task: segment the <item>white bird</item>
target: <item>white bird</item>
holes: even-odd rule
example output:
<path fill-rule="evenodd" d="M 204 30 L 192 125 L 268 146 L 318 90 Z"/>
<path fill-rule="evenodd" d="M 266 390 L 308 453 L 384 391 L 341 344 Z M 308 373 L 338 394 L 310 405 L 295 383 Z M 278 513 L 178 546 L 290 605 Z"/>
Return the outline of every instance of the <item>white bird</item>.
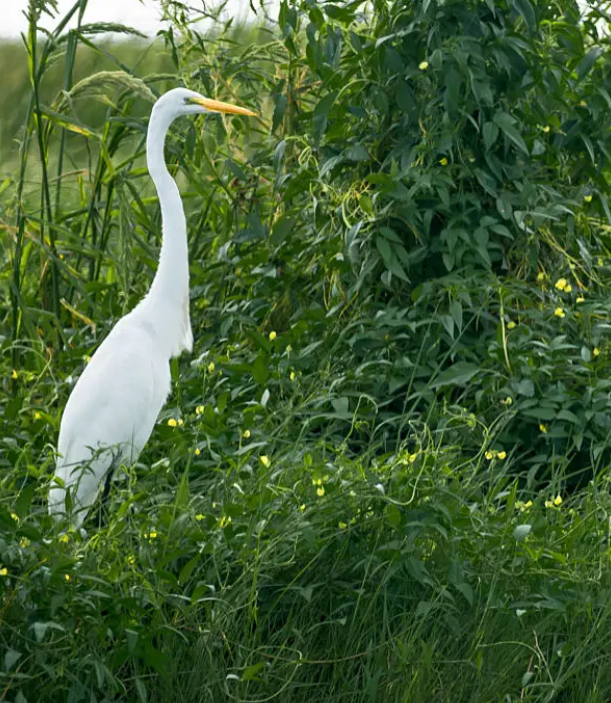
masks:
<path fill-rule="evenodd" d="M 254 116 L 250 110 L 203 97 L 194 91 L 178 88 L 165 93 L 153 106 L 147 134 L 147 166 L 157 191 L 162 217 L 162 244 L 158 268 L 148 294 L 132 311 L 119 320 L 96 352 L 78 380 L 69 398 L 61 421 L 55 477 L 49 493 L 49 512 L 58 519 L 67 513 L 76 529 L 80 526 L 111 469 L 123 463 L 127 465 L 134 463 L 149 438 L 159 413 L 169 394 L 171 385 L 170 360 L 184 350 L 191 351 L 193 343 L 189 312 L 189 271 L 186 220 L 177 184 L 168 172 L 164 158 L 164 147 L 167 131 L 174 120 L 181 115 L 208 113 L 229 113 Z M 69 488 L 71 500 L 66 506 L 66 495 Z"/>

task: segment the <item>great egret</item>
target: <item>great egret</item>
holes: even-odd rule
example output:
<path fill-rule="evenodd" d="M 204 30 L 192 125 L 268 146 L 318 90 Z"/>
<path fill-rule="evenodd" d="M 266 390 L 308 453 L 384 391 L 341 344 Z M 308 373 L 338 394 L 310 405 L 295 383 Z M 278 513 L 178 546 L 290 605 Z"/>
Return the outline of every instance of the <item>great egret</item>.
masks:
<path fill-rule="evenodd" d="M 96 352 L 78 380 L 69 398 L 61 421 L 55 478 L 49 494 L 49 512 L 57 518 L 69 511 L 73 526 L 79 527 L 98 494 L 110 469 L 122 463 L 133 464 L 148 439 L 170 391 L 171 381 L 169 361 L 183 350 L 191 351 L 193 343 L 189 312 L 189 273 L 186 222 L 179 191 L 165 164 L 164 147 L 167 131 L 174 120 L 182 115 L 206 113 L 228 113 L 251 116 L 256 115 L 248 109 L 206 98 L 191 90 L 177 88 L 165 93 L 153 106 L 147 134 L 147 166 L 157 191 L 162 217 L 162 244 L 158 268 L 149 292 L 135 308 L 118 322 Z M 66 506 L 66 493 L 70 489 L 71 505 Z"/>

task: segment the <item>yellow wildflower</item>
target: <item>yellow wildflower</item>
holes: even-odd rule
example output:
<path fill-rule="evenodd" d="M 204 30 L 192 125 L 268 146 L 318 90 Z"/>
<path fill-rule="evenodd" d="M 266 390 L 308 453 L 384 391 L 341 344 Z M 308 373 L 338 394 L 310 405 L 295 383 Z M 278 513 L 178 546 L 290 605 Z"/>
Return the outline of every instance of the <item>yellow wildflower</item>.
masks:
<path fill-rule="evenodd" d="M 275 331 L 271 331 L 269 334 L 269 339 L 270 341 L 274 341 L 277 337 L 277 335 Z"/>
<path fill-rule="evenodd" d="M 576 303 L 580 304 L 585 302 L 585 298 L 582 296 L 580 296 L 576 298 Z"/>
<path fill-rule="evenodd" d="M 251 433 L 249 429 L 245 429 L 247 430 L 244 430 L 243 435 L 242 435 L 245 439 L 249 439 L 251 437 Z"/>
<path fill-rule="evenodd" d="M 539 426 L 540 432 L 543 434 L 547 434 L 548 432 L 548 427 L 544 424 L 540 423 Z"/>
<path fill-rule="evenodd" d="M 306 506 L 305 504 L 301 504 L 299 507 L 300 511 L 304 512 L 303 511 L 305 510 Z"/>
<path fill-rule="evenodd" d="M 71 580 L 71 576 L 69 574 L 65 574 L 64 577 L 66 581 L 70 581 Z"/>
<path fill-rule="evenodd" d="M 555 286 L 558 290 L 564 290 L 567 284 L 567 280 L 565 278 L 561 278 L 556 281 Z"/>
<path fill-rule="evenodd" d="M 589 194 L 584 196 L 584 200 L 586 203 L 590 203 L 592 201 L 593 197 L 593 196 Z"/>
<path fill-rule="evenodd" d="M 491 451 L 487 451 L 485 454 L 485 458 L 488 460 L 492 460 L 494 456 L 493 452 Z"/>
<path fill-rule="evenodd" d="M 439 160 L 440 165 L 445 166 L 449 165 L 448 164 L 448 159 L 445 157 L 443 157 L 443 158 Z"/>
<path fill-rule="evenodd" d="M 62 543 L 68 543 L 69 541 L 69 536 L 66 534 L 64 534 L 60 536 L 59 541 Z"/>
<path fill-rule="evenodd" d="M 549 133 L 551 128 L 550 127 L 549 125 L 546 125 L 542 128 L 544 133 Z"/>
<path fill-rule="evenodd" d="M 515 506 L 515 508 L 519 510 L 520 512 L 524 512 L 529 509 L 532 505 L 532 501 L 530 500 L 526 502 L 520 501 L 516 501 Z"/>
<path fill-rule="evenodd" d="M 23 549 L 27 548 L 30 544 L 30 540 L 28 538 L 24 537 L 22 537 L 20 541 L 20 547 Z"/>
<path fill-rule="evenodd" d="M 563 502 L 563 500 L 560 494 L 558 494 L 553 500 L 554 505 L 556 506 L 560 506 Z"/>
<path fill-rule="evenodd" d="M 517 325 L 516 325 L 515 321 L 511 321 L 507 324 L 507 328 L 510 330 L 515 329 Z"/>
<path fill-rule="evenodd" d="M 11 511 L 11 516 L 13 520 L 17 523 L 19 523 L 19 517 L 16 513 L 12 512 Z"/>
<path fill-rule="evenodd" d="M 152 540 L 157 538 L 157 534 L 156 531 L 151 531 L 149 534 L 149 538 Z"/>
<path fill-rule="evenodd" d="M 553 501 L 551 500 L 546 500 L 545 503 L 545 507 L 548 508 L 552 508 L 553 506 Z"/>
<path fill-rule="evenodd" d="M 296 375 L 294 371 L 291 371 L 289 377 L 291 381 L 294 381 L 296 377 Z"/>
<path fill-rule="evenodd" d="M 512 405 L 513 401 L 514 400 L 510 397 L 507 397 L 503 400 L 501 400 L 501 403 L 507 406 L 508 406 Z"/>
<path fill-rule="evenodd" d="M 270 466 L 271 462 L 269 457 L 266 455 L 262 455 L 259 457 L 261 462 L 266 468 Z"/>
<path fill-rule="evenodd" d="M 11 377 L 16 380 L 18 378 L 18 374 L 16 370 L 14 368 L 12 371 Z"/>
<path fill-rule="evenodd" d="M 129 555 L 126 559 L 126 563 L 130 565 L 134 565 L 136 560 L 135 556 L 132 554 L 133 555 Z"/>
<path fill-rule="evenodd" d="M 500 451 L 502 452 L 498 452 L 497 456 L 500 460 L 504 460 L 505 459 L 507 455 L 505 451 Z"/>
<path fill-rule="evenodd" d="M 569 284 L 567 284 L 564 289 L 565 294 L 566 293 L 570 293 L 572 290 L 572 286 Z"/>
<path fill-rule="evenodd" d="M 220 528 L 225 528 L 228 524 L 232 522 L 232 518 L 228 516 L 222 515 L 221 519 L 219 524 Z"/>
<path fill-rule="evenodd" d="M 319 497 L 323 497 L 325 495 L 325 491 L 324 487 L 320 486 L 321 487 L 318 487 L 316 492 Z"/>
<path fill-rule="evenodd" d="M 195 456 L 200 456 L 201 452 L 202 451 L 198 448 L 195 448 L 194 453 Z"/>
<path fill-rule="evenodd" d="M 179 426 L 183 426 L 184 424 L 184 422 L 182 418 L 179 418 L 177 421 L 177 425 Z"/>
<path fill-rule="evenodd" d="M 428 63 L 427 61 L 423 61 L 418 65 L 419 69 L 423 71 L 427 69 L 429 64 Z"/>
<path fill-rule="evenodd" d="M 345 522 L 340 521 L 338 524 L 338 525 L 340 529 L 344 529 L 348 526 L 347 525 Z"/>
<path fill-rule="evenodd" d="M 536 279 L 537 282 L 540 283 L 545 279 L 545 273 L 541 271 L 541 272 L 538 273 Z"/>
<path fill-rule="evenodd" d="M 199 522 L 203 520 L 204 519 L 204 515 L 200 513 L 195 516 L 195 520 Z"/>
<path fill-rule="evenodd" d="M 408 459 L 409 463 L 413 464 L 416 460 L 418 456 L 418 452 L 416 452 L 412 454 L 409 454 Z"/>
<path fill-rule="evenodd" d="M 42 417 L 40 412 L 36 411 L 35 413 L 34 411 L 34 419 L 37 420 L 41 419 L 41 417 Z"/>
<path fill-rule="evenodd" d="M 174 418 L 170 418 L 167 422 L 168 426 L 172 427 L 176 427 L 177 426 L 177 422 Z"/>
<path fill-rule="evenodd" d="M 560 318 L 564 318 L 566 315 L 562 307 L 557 307 L 554 312 L 554 315 Z"/>
<path fill-rule="evenodd" d="M 200 405 L 196 407 L 195 411 L 196 415 L 200 415 L 203 414 L 204 410 L 204 406 L 202 405 Z"/>
<path fill-rule="evenodd" d="M 207 368 L 209 373 L 211 374 L 213 373 L 215 369 L 215 365 L 214 362 L 210 362 Z"/>
<path fill-rule="evenodd" d="M 0 576 L 2 576 L 3 577 L 8 575 L 8 569 L 5 567 L 1 568 L 0 569 Z"/>
<path fill-rule="evenodd" d="M 600 349 L 596 347 L 593 350 L 593 356 L 596 357 L 600 355 Z"/>

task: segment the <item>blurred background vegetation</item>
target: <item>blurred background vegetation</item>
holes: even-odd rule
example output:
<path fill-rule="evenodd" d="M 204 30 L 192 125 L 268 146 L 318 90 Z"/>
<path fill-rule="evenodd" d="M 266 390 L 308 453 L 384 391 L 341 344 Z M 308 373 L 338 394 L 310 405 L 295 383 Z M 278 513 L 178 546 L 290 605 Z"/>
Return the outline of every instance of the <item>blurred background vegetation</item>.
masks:
<path fill-rule="evenodd" d="M 610 241 L 611 95 L 607 5 L 534 0 L 282 1 L 275 22 L 243 27 L 218 21 L 204 33 L 191 23 L 192 9 L 165 2 L 166 28 L 153 42 L 124 27 L 122 41 L 108 41 L 106 25 L 87 25 L 87 0 L 75 3 L 76 29 L 55 16 L 55 31 L 37 34 L 40 13 L 53 5 L 30 2 L 30 29 L 23 44 L 0 44 L 3 90 L 0 96 L 0 375 L 0 701 L 29 701 L 462 701 L 605 702 L 611 698 L 609 544 Z M 165 154 L 183 194 L 189 229 L 194 353 L 173 362 L 174 391 L 139 462 L 116 483 L 83 536 L 52 525 L 45 506 L 61 412 L 77 375 L 112 325 L 143 296 L 154 274 L 160 242 L 160 210 L 143 160 L 147 118 L 156 95 L 178 84 L 258 110 L 260 119 L 181 119 L 171 130 Z"/>

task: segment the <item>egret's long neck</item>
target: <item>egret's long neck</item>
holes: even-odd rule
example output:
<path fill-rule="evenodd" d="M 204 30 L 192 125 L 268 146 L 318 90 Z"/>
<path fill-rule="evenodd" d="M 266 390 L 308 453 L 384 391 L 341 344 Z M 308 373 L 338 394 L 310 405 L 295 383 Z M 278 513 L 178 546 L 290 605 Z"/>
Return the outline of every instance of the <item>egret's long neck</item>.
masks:
<path fill-rule="evenodd" d="M 179 354 L 182 349 L 192 350 L 192 336 L 189 315 L 189 270 L 186 222 L 181 197 L 176 183 L 167 170 L 164 155 L 164 147 L 167 131 L 173 119 L 158 114 L 153 107 L 147 135 L 147 163 L 149 172 L 157 191 L 162 216 L 162 244 L 158 268 L 150 290 L 142 304 L 149 321 L 154 320 L 155 330 L 168 346 L 168 353 L 172 356 Z"/>

